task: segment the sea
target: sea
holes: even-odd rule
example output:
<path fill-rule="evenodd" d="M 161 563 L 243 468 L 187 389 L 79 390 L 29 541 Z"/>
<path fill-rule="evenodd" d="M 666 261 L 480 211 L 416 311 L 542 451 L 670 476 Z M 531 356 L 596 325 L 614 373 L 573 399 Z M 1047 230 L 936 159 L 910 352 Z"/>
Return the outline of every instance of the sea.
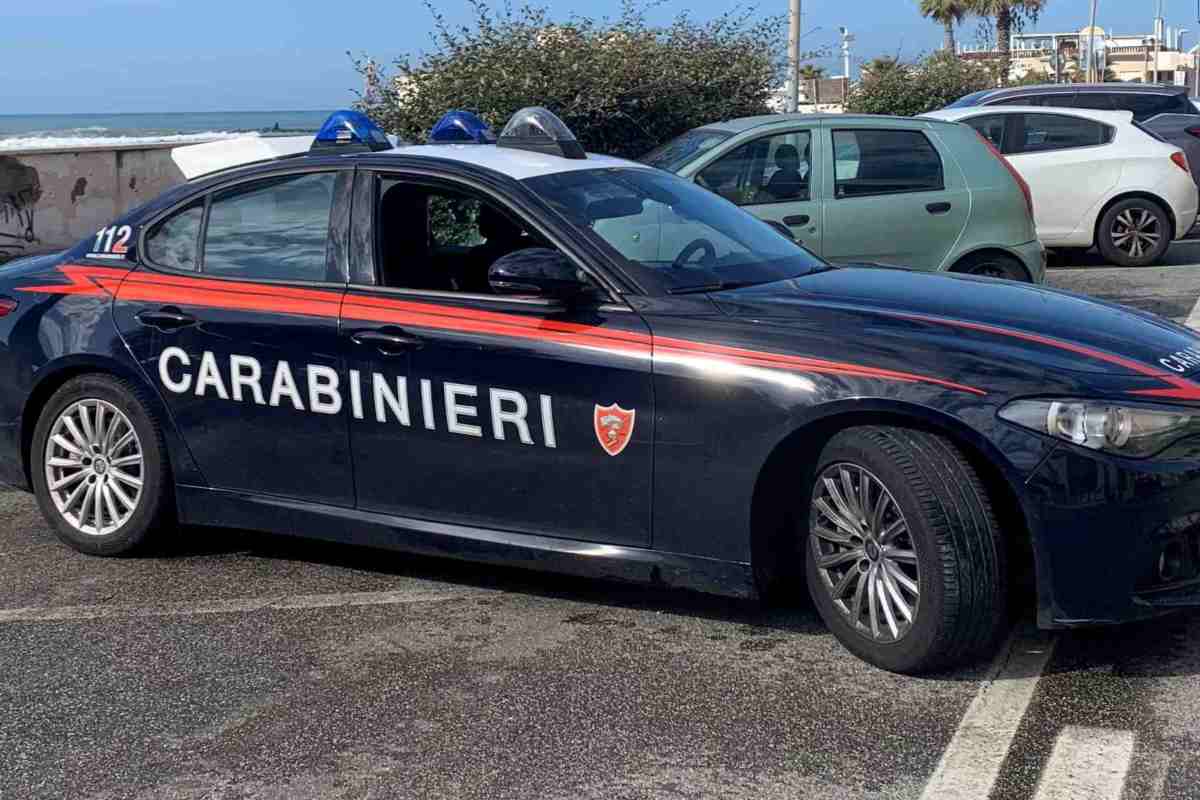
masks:
<path fill-rule="evenodd" d="M 262 135 L 315 133 L 331 111 L 283 111 L 91 114 L 0 114 L 0 151 L 62 148 L 92 145 L 137 144 L 157 142 L 186 142 L 257 134 Z"/>

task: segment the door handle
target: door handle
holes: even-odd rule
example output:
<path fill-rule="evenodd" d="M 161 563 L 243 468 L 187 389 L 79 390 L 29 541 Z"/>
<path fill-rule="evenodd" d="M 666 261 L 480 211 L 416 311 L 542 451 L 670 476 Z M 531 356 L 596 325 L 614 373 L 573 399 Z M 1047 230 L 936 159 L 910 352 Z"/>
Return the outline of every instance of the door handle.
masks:
<path fill-rule="evenodd" d="M 140 324 L 166 332 L 172 331 L 195 325 L 197 321 L 196 317 L 183 313 L 179 308 L 168 306 L 154 311 L 143 311 L 137 314 L 136 318 Z"/>
<path fill-rule="evenodd" d="M 785 225 L 792 226 L 800 226 L 808 224 L 811 220 L 810 216 L 806 214 L 800 214 L 783 217 L 782 221 Z"/>
<path fill-rule="evenodd" d="M 421 348 L 424 344 L 421 339 L 396 328 L 385 328 L 383 329 L 361 331 L 351 335 L 351 341 L 359 345 L 374 345 L 383 355 L 397 355 L 404 352 Z"/>
<path fill-rule="evenodd" d="M 944 214 L 948 212 L 952 209 L 952 204 L 949 202 L 936 202 L 927 204 L 926 207 L 927 212 L 934 215 Z"/>

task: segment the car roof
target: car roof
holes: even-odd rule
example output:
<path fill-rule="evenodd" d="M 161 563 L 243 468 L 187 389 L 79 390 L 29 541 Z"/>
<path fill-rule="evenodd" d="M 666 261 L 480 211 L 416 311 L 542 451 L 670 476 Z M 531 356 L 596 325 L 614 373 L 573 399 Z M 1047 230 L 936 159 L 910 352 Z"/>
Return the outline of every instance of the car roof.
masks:
<path fill-rule="evenodd" d="M 967 117 L 1003 115 L 1019 113 L 1044 115 L 1049 114 L 1071 116 L 1098 121 L 1110 125 L 1130 124 L 1133 119 L 1133 112 L 1126 110 L 1104 110 L 1028 105 L 1004 105 L 1000 106 L 983 105 L 979 106 L 967 106 L 941 109 L 921 115 L 923 118 L 938 119 L 945 121 L 957 121 Z"/>
<path fill-rule="evenodd" d="M 1070 92 L 1087 94 L 1102 93 L 1147 93 L 1164 95 L 1187 94 L 1187 87 L 1158 83 L 1108 82 L 1110 83 L 1046 84 L 1000 88 L 974 93 L 975 103 L 982 105 L 1000 99 L 1024 96 L 1031 96 L 1049 93 L 1066 93 Z"/>
<path fill-rule="evenodd" d="M 616 167 L 647 169 L 646 165 L 624 159 L 589 152 L 586 159 L 573 159 L 556 155 L 494 145 L 467 144 L 404 145 L 393 149 L 368 154 L 385 160 L 389 155 L 439 159 L 453 161 L 493 170 L 517 180 L 553 174 L 593 169 L 618 168 Z"/>
<path fill-rule="evenodd" d="M 738 118 L 702 125 L 696 130 L 717 130 L 736 134 L 761 127 L 788 124 L 799 122 L 815 124 L 827 121 L 833 121 L 843 125 L 851 124 L 886 121 L 890 124 L 913 124 L 920 127 L 920 122 L 911 117 L 903 117 L 886 115 L 833 113 L 781 113 Z"/>

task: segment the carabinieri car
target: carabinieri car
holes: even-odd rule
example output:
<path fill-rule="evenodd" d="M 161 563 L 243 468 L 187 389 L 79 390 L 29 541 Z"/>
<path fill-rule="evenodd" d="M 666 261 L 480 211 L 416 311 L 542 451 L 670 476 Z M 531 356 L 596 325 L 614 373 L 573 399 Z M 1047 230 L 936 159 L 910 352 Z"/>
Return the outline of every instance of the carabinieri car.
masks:
<path fill-rule="evenodd" d="M 534 108 L 514 116 L 497 141 L 470 115 L 451 114 L 427 145 L 395 147 L 361 115 L 340 114 L 321 132 L 310 153 L 217 172 L 182 184 L 63 254 L 20 260 L 0 270 L 0 480 L 32 491 L 61 540 L 88 554 L 123 554 L 184 525 L 230 526 L 747 596 L 797 595 L 803 580 L 828 626 L 852 652 L 890 671 L 919 672 L 979 657 L 995 645 L 1023 572 L 1032 575 L 1040 624 L 1057 627 L 1133 620 L 1200 602 L 1200 341 L 1188 330 L 1147 314 L 1023 283 L 883 268 L 832 267 L 725 199 L 657 169 L 585 152 L 559 119 Z M 638 239 L 637 259 L 614 245 Z"/>

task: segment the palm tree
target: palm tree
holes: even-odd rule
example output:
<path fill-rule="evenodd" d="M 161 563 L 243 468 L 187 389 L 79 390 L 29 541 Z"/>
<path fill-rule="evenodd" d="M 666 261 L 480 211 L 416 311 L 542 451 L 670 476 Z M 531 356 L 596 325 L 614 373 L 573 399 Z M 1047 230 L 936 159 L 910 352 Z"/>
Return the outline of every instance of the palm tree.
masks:
<path fill-rule="evenodd" d="M 807 86 L 811 84 L 814 90 L 811 98 L 815 105 L 819 103 L 820 81 L 824 76 L 826 71 L 823 67 L 807 64 L 800 67 L 798 74 L 802 86 Z"/>
<path fill-rule="evenodd" d="M 1019 28 L 1025 20 L 1035 21 L 1049 0 L 966 0 L 968 11 L 981 16 L 994 17 L 997 36 L 997 47 L 999 54 L 999 78 L 1001 85 L 1007 84 L 1011 62 L 1011 35 L 1014 27 Z"/>
<path fill-rule="evenodd" d="M 968 0 L 920 0 L 920 12 L 922 16 L 930 18 L 944 26 L 944 40 L 943 49 L 951 53 L 955 52 L 955 36 L 954 29 L 968 13 Z"/>

